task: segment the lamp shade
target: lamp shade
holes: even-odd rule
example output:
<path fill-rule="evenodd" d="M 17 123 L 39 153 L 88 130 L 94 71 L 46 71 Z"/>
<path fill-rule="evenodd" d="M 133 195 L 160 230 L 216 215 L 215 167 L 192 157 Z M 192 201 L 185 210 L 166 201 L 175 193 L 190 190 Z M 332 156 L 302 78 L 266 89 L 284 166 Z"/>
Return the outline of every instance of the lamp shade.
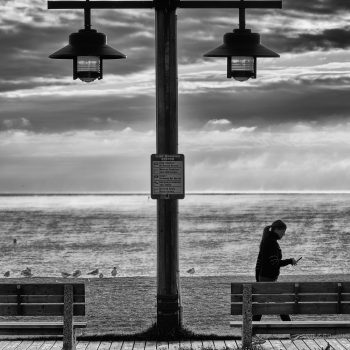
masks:
<path fill-rule="evenodd" d="M 69 39 L 69 44 L 66 46 L 50 55 L 49 58 L 56 59 L 73 59 L 79 56 L 96 56 L 102 59 L 119 59 L 126 58 L 126 55 L 125 55 L 106 44 L 106 35 L 95 30 L 89 29 L 83 29 L 78 32 L 70 34 Z"/>
<path fill-rule="evenodd" d="M 260 35 L 256 33 L 252 33 L 250 29 L 235 29 L 233 32 L 225 34 L 223 39 L 224 43 L 220 46 L 214 49 L 205 54 L 204 57 L 227 57 L 227 78 L 234 78 L 235 80 L 243 82 L 251 78 L 255 80 L 257 73 L 257 57 L 279 57 L 279 55 L 270 49 L 260 44 Z"/>
<path fill-rule="evenodd" d="M 106 35 L 91 29 L 83 29 L 78 32 L 70 34 L 69 39 L 69 44 L 61 49 L 48 56 L 53 59 L 73 59 L 73 79 L 79 79 L 85 82 L 91 82 L 97 79 L 102 79 L 103 75 L 103 59 L 119 59 L 126 58 L 125 55 L 106 44 Z"/>
<path fill-rule="evenodd" d="M 231 33 L 226 33 L 223 39 L 224 43 L 220 46 L 206 53 L 203 57 L 231 57 L 235 56 L 256 57 L 280 57 L 277 53 L 266 47 L 260 44 L 260 35 L 257 33 L 253 33 L 248 29 L 236 29 Z"/>

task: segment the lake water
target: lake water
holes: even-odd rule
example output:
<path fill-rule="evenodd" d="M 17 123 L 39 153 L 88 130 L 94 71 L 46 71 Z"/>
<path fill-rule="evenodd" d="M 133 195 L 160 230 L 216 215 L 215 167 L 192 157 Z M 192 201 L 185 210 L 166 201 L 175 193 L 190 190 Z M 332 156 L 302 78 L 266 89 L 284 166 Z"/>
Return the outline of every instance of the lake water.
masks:
<path fill-rule="evenodd" d="M 264 226 L 280 218 L 288 224 L 287 234 L 280 242 L 284 257 L 304 257 L 298 265 L 283 268 L 282 273 L 295 275 L 305 274 L 350 273 L 350 194 L 236 194 L 232 195 L 189 195 L 179 202 L 179 229 L 180 275 L 188 275 L 186 271 L 191 268 L 195 269 L 195 276 L 253 275 L 258 248 Z M 12 277 L 20 276 L 20 271 L 30 266 L 35 276 L 60 276 L 62 271 L 71 272 L 79 268 L 85 277 L 88 271 L 99 268 L 106 278 L 114 266 L 118 267 L 119 276 L 156 276 L 156 202 L 144 195 L 38 195 L 34 196 L 0 196 L 0 229 L 1 265 L 0 276 L 9 269 Z M 12 243 L 15 237 L 18 244 Z"/>

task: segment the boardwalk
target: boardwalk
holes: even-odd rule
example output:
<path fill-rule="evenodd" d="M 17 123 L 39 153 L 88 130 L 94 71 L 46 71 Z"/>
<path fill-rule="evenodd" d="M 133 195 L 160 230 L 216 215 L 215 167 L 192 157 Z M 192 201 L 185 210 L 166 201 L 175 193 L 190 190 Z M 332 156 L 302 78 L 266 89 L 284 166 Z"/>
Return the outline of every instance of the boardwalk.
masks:
<path fill-rule="evenodd" d="M 241 341 L 230 340 L 210 341 L 206 340 L 202 341 L 196 340 L 197 341 L 172 342 L 131 341 L 78 341 L 76 350 L 176 350 L 180 347 L 190 350 L 198 350 L 202 348 L 215 350 L 228 349 L 236 349 L 241 345 Z M 314 339 L 283 340 L 269 340 L 260 346 L 265 350 L 318 350 L 325 349 L 328 342 L 333 350 L 350 350 L 350 338 L 333 339 L 316 338 Z M 62 350 L 62 341 L 6 341 L 0 341 L 0 350 Z"/>

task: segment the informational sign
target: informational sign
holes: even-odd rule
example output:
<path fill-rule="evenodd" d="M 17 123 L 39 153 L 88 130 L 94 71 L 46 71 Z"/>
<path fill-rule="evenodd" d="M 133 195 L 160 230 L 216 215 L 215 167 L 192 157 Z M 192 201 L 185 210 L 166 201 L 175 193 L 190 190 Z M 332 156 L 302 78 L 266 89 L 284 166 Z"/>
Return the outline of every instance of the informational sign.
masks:
<path fill-rule="evenodd" d="M 184 154 L 175 154 L 171 155 L 167 154 L 151 154 L 151 199 L 182 199 L 185 197 L 184 188 Z"/>

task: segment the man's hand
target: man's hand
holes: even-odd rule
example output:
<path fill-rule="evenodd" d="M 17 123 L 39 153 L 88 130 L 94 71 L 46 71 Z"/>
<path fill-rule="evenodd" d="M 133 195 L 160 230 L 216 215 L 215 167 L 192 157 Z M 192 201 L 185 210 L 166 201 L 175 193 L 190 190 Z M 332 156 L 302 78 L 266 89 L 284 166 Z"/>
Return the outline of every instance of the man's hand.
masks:
<path fill-rule="evenodd" d="M 290 259 L 292 260 L 292 265 L 297 265 L 297 264 L 302 258 L 301 256 L 300 258 L 296 260 L 294 258 Z"/>

